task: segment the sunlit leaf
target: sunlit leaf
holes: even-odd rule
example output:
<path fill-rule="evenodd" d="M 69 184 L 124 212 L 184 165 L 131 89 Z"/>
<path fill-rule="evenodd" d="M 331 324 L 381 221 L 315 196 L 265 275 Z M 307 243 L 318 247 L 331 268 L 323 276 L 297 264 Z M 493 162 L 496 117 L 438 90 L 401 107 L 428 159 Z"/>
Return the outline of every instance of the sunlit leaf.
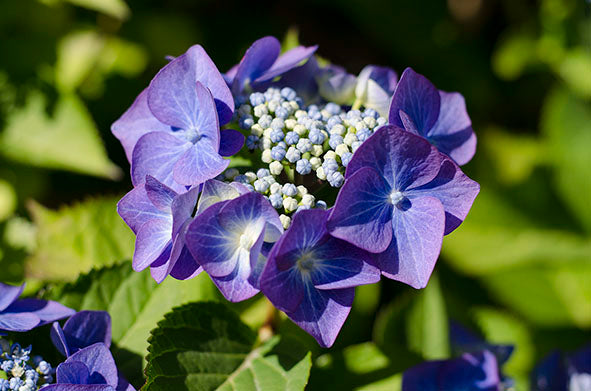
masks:
<path fill-rule="evenodd" d="M 146 373 L 148 380 L 143 389 L 147 391 L 162 390 L 189 390 L 290 391 L 303 390 L 306 386 L 311 365 L 310 353 L 297 349 L 297 345 L 284 343 L 279 336 L 275 337 L 258 347 L 254 347 L 256 334 L 239 320 L 239 316 L 220 303 L 193 303 L 175 309 L 167 314 L 152 333 L 147 361 Z"/>
<path fill-rule="evenodd" d="M 368 342 L 360 344 L 347 346 L 343 351 L 343 354 L 346 366 L 349 371 L 356 374 L 364 374 L 386 368 L 389 364 L 389 360 L 373 342 Z"/>
<path fill-rule="evenodd" d="M 110 178 L 118 178 L 121 174 L 121 170 L 108 159 L 102 140 L 90 115 L 82 102 L 74 95 L 60 95 L 52 117 L 48 116 L 45 110 L 45 102 L 43 96 L 38 93 L 33 93 L 28 97 L 27 104 L 21 109 L 13 113 L 6 120 L 7 124 L 0 136 L 0 153 L 9 159 L 24 164 L 47 168 L 66 170 L 86 174 Z"/>
<path fill-rule="evenodd" d="M 10 217 L 16 208 L 17 200 L 16 194 L 12 185 L 6 181 L 0 179 L 0 222 Z"/>

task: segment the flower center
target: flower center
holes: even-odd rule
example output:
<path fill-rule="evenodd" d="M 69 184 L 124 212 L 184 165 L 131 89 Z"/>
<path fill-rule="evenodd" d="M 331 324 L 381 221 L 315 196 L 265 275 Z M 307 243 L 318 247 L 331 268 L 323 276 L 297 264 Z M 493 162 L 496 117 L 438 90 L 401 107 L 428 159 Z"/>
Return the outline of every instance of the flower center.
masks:
<path fill-rule="evenodd" d="M 306 252 L 301 255 L 298 259 L 296 263 L 296 266 L 301 274 L 308 274 L 314 267 L 315 261 L 315 257 L 313 253 L 314 252 Z"/>
<path fill-rule="evenodd" d="M 242 234 L 239 239 L 239 244 L 241 248 L 246 250 L 250 250 L 252 246 L 254 241 L 252 236 L 247 233 L 249 232 Z"/>
<path fill-rule="evenodd" d="M 402 192 L 398 191 L 393 191 L 390 195 L 390 202 L 394 205 L 396 206 L 397 205 L 404 199 L 404 196 Z"/>

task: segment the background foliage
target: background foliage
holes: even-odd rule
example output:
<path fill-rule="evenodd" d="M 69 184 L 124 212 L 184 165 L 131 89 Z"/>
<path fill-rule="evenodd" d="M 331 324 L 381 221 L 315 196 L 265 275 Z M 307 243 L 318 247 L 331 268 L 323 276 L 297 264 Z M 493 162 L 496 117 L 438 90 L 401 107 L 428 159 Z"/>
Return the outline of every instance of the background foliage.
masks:
<path fill-rule="evenodd" d="M 153 328 L 146 374 L 154 374 L 146 389 L 158 390 L 158 373 L 180 373 L 180 382 L 198 387 L 209 369 L 198 366 L 204 350 L 214 349 L 225 372 L 211 387 L 250 389 L 253 379 L 269 377 L 291 389 L 302 389 L 309 372 L 309 389 L 389 390 L 400 385 L 401 371 L 423 360 L 450 357 L 448 322 L 451 318 L 481 333 L 488 341 L 515 345 L 515 351 L 503 371 L 516 379 L 518 390 L 528 389 L 528 375 L 535 363 L 554 348 L 572 350 L 590 341 L 591 311 L 591 21 L 588 3 L 581 0 L 456 0 L 426 2 L 338 0 L 261 3 L 172 0 L 166 2 L 131 0 L 5 0 L 0 3 L 0 264 L 1 281 L 15 283 L 27 279 L 29 295 L 39 292 L 76 309 L 103 309 L 113 313 L 114 355 L 125 374 L 136 386 L 144 383 L 142 372 Z M 401 72 L 407 65 L 426 75 L 441 89 L 463 93 L 479 140 L 478 153 L 465 171 L 483 187 L 466 222 L 443 242 L 443 253 L 429 287 L 420 292 L 386 279 L 376 286 L 359 287 L 352 313 L 333 349 L 321 350 L 312 339 L 283 317 L 270 312 L 264 299 L 256 298 L 242 304 L 215 309 L 219 295 L 205 275 L 189 282 L 167 281 L 158 287 L 146 273 L 132 273 L 128 263 L 133 250 L 133 235 L 115 213 L 116 200 L 130 188 L 127 160 L 108 127 L 130 104 L 164 62 L 165 55 L 178 55 L 194 42 L 202 44 L 223 72 L 233 65 L 252 41 L 266 34 L 284 37 L 290 27 L 297 27 L 302 44 L 320 44 L 319 55 L 356 73 L 367 63 L 388 65 Z M 235 310 L 243 323 L 237 330 L 212 329 L 196 311 L 215 311 L 218 325 L 236 321 Z M 203 338 L 185 347 L 162 339 L 172 326 L 181 337 L 201 333 Z M 178 353 L 176 367 L 159 365 L 161 346 Z M 279 335 L 260 346 L 255 338 L 276 329 Z M 46 339 L 43 328 L 29 338 Z M 196 301 L 209 303 L 189 304 L 171 312 L 173 307 Z"/>

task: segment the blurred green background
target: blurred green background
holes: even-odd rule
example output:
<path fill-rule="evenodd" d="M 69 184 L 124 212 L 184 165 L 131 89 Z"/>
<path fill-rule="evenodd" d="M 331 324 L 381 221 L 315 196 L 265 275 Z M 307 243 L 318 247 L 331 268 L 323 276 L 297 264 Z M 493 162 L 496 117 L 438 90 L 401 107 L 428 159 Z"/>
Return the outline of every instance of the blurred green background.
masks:
<path fill-rule="evenodd" d="M 464 169 L 483 188 L 463 226 L 444 240 L 442 255 L 430 287 L 419 293 L 390 280 L 359 289 L 353 311 L 332 351 L 315 351 L 310 388 L 321 388 L 325 381 L 343 388 L 386 389 L 398 379 L 390 376 L 422 360 L 449 357 L 448 318 L 452 318 L 483 334 L 489 341 L 516 344 L 516 351 L 503 370 L 517 379 L 518 389 L 527 389 L 528 374 L 535 363 L 554 348 L 572 350 L 590 341 L 591 320 L 591 26 L 590 3 L 583 0 L 455 0 L 422 2 L 363 0 L 276 2 L 153 0 L 1 0 L 0 13 L 0 280 L 15 283 L 27 279 L 30 293 L 52 281 L 70 281 L 96 267 L 113 265 L 132 257 L 133 235 L 114 212 L 117 199 L 130 189 L 129 167 L 118 141 L 110 134 L 110 124 L 117 119 L 165 62 L 165 55 L 179 55 L 195 42 L 203 45 L 223 73 L 237 62 L 251 42 L 265 34 L 283 38 L 290 31 L 305 45 L 319 44 L 318 54 L 356 74 L 366 64 L 389 65 L 400 73 L 408 66 L 427 76 L 439 89 L 463 93 L 478 137 L 478 154 Z M 246 311 L 245 319 L 256 319 L 256 310 Z"/>

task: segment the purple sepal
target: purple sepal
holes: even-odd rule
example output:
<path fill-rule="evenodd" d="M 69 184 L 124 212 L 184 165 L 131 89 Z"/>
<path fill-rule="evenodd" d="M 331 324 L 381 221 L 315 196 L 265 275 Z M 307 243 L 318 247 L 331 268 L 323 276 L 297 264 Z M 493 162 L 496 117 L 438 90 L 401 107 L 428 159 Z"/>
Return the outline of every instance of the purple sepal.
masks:
<path fill-rule="evenodd" d="M 367 65 L 360 73 L 356 80 L 355 91 L 355 98 L 366 107 L 374 109 L 383 117 L 387 117 L 392 96 L 396 87 L 398 78 L 396 72 L 389 67 L 385 67 L 373 65 Z"/>
<path fill-rule="evenodd" d="M 554 351 L 543 359 L 534 369 L 532 372 L 532 376 L 531 387 L 532 391 L 568 391 L 568 376 L 562 354 L 560 351 Z"/>
<path fill-rule="evenodd" d="M 464 99 L 460 93 L 449 93 L 437 90 L 435 86 L 423 76 L 414 72 L 411 68 L 407 68 L 403 73 L 397 86 L 389 110 L 389 123 L 426 138 L 442 152 L 451 157 L 457 164 L 462 165 L 470 161 L 476 151 L 476 138 L 471 126 L 471 121 L 467 113 Z"/>
<path fill-rule="evenodd" d="M 69 316 L 75 313 L 75 311 L 56 302 L 37 299 L 25 299 L 17 300 L 24 288 L 24 284 L 20 286 L 12 286 L 0 283 L 0 293 L 3 294 L 2 299 L 0 313 L 0 331 L 5 332 L 9 331 L 20 332 L 28 331 L 34 328 Z"/>
<path fill-rule="evenodd" d="M 279 56 L 269 69 L 265 70 L 264 74 L 255 79 L 255 83 L 262 83 L 270 81 L 276 77 L 292 69 L 305 60 L 311 57 L 319 46 L 303 47 L 305 46 L 298 46 L 286 52 Z"/>
<path fill-rule="evenodd" d="M 220 131 L 220 142 L 219 155 L 226 157 L 228 157 L 238 153 L 244 144 L 245 138 L 243 134 L 236 130 L 230 129 L 225 129 Z"/>
<path fill-rule="evenodd" d="M 285 87 L 289 87 L 295 90 L 298 96 L 302 98 L 306 102 L 313 102 L 318 99 L 319 87 L 316 78 L 320 71 L 320 68 L 316 59 L 315 56 L 310 56 L 310 58 L 302 65 L 296 67 L 284 73 L 278 81 L 273 83 L 271 85 L 280 88 Z"/>
<path fill-rule="evenodd" d="M 299 211 L 294 217 L 290 228 L 280 239 L 272 249 L 260 279 L 260 287 L 263 292 L 276 307 L 282 310 L 297 324 L 317 339 L 320 345 L 327 347 L 332 345 L 349 312 L 354 293 L 353 287 L 377 282 L 380 278 L 379 270 L 371 264 L 370 254 L 350 244 L 329 235 L 326 229 L 326 221 L 330 212 L 318 209 Z"/>
<path fill-rule="evenodd" d="M 145 88 L 138 96 L 130 108 L 116 121 L 111 126 L 112 133 L 119 139 L 125 151 L 127 159 L 131 164 L 133 150 L 140 137 L 147 133 L 154 132 L 167 132 L 171 130 L 169 126 L 159 121 L 151 112 L 148 106 L 147 99 L 147 94 L 148 88 Z"/>
<path fill-rule="evenodd" d="M 215 203 L 196 216 L 188 228 L 186 236 L 187 246 L 195 259 L 211 277 L 224 296 L 231 301 L 241 301 L 251 297 L 258 292 L 257 283 L 252 281 L 250 277 L 258 262 L 263 240 L 269 235 L 267 231 L 281 233 L 282 229 L 278 214 L 266 199 L 260 194 L 252 192 L 245 194 L 233 199 Z M 273 234 L 276 239 L 279 235 Z"/>
<path fill-rule="evenodd" d="M 224 79 L 211 59 L 200 45 L 193 45 L 184 54 L 176 58 L 163 67 L 151 82 L 148 94 L 149 107 L 157 117 L 161 109 L 168 113 L 175 105 L 180 105 L 184 108 L 192 110 L 187 112 L 188 116 L 194 115 L 198 112 L 197 101 L 183 100 L 191 97 L 198 81 L 212 93 L 220 125 L 224 125 L 230 121 L 234 110 L 234 101 L 231 93 Z M 172 120 L 177 122 L 182 116 Z M 166 114 L 163 118 L 169 118 Z M 169 125 L 178 126 L 170 123 Z"/>
<path fill-rule="evenodd" d="M 51 332 L 51 339 L 55 346 L 63 355 L 67 357 L 81 349 L 100 342 L 104 343 L 107 348 L 111 345 L 111 319 L 108 313 L 104 311 L 80 311 L 68 319 L 62 329 L 58 322 L 54 322 Z"/>
<path fill-rule="evenodd" d="M 355 96 L 355 90 L 357 81 L 357 77 L 348 73 L 342 68 L 337 66 L 332 65 L 321 69 L 317 77 L 318 83 L 318 88 L 320 96 L 326 100 L 332 102 L 342 105 L 350 105 L 353 103 Z"/>
<path fill-rule="evenodd" d="M 484 351 L 472 354 L 467 353 L 458 358 L 441 361 L 431 361 L 420 364 L 405 371 L 403 375 L 402 387 L 402 391 L 413 391 L 417 390 L 428 391 L 448 390 L 451 391 L 470 390 L 491 391 L 497 391 L 500 384 L 500 379 L 498 375 L 498 366 L 494 355 L 490 351 Z"/>

